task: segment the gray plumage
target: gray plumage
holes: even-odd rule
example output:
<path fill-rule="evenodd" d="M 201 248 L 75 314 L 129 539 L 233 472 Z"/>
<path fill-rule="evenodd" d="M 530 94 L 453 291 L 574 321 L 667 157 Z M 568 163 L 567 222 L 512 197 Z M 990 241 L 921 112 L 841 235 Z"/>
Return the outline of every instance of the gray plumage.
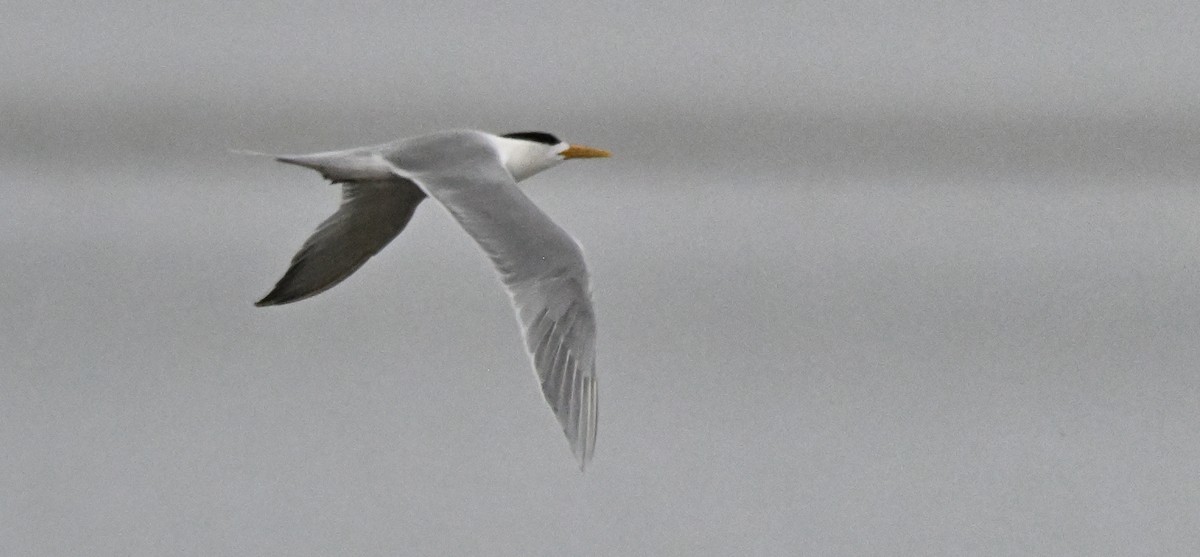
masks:
<path fill-rule="evenodd" d="M 595 366 L 595 319 L 590 297 L 589 277 L 580 245 L 531 202 L 516 185 L 518 180 L 560 163 L 565 158 L 608 156 L 604 151 L 564 144 L 551 145 L 518 137 L 504 137 L 473 131 L 449 131 L 375 146 L 307 155 L 276 157 L 283 162 L 311 168 L 343 186 L 343 201 L 336 213 L 323 222 L 305 243 L 275 287 L 257 306 L 285 304 L 318 294 L 344 280 L 402 231 L 426 195 L 445 208 L 478 244 L 491 261 L 510 296 L 528 352 L 544 396 L 558 420 L 582 469 L 592 459 L 598 417 Z"/>

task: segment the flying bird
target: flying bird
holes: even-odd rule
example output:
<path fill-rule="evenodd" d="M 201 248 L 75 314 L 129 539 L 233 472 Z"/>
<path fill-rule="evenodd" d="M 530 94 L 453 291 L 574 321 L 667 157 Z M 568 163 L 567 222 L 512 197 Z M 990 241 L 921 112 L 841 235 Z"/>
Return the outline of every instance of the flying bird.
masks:
<path fill-rule="evenodd" d="M 491 259 L 514 307 L 528 354 L 546 399 L 562 427 L 582 470 L 593 455 L 597 426 L 597 384 L 595 374 L 595 325 L 588 274 L 580 245 L 519 190 L 516 183 L 569 159 L 610 157 L 606 150 L 569 144 L 546 132 L 522 132 L 499 135 L 469 130 L 440 132 L 378 145 L 302 155 L 272 155 L 277 161 L 309 168 L 343 187 L 339 210 L 323 222 L 305 242 L 276 286 L 255 305 L 262 307 L 296 302 L 318 294 L 345 280 L 403 230 L 422 201 L 429 196 L 448 211 Z"/>

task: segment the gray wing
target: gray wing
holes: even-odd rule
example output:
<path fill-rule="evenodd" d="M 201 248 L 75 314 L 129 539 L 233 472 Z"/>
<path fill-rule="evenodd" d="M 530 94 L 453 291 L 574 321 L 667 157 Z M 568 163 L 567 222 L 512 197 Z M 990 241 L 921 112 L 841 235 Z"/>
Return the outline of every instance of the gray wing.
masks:
<path fill-rule="evenodd" d="M 334 286 L 349 276 L 400 233 L 410 220 L 416 208 L 425 197 L 424 192 L 409 181 L 397 178 L 390 180 L 348 182 L 343 184 L 343 198 L 339 209 L 316 229 L 293 258 L 289 268 L 270 293 L 254 305 L 262 307 L 290 303 L 316 295 Z"/>
<path fill-rule="evenodd" d="M 597 430 L 597 385 L 595 373 L 595 322 L 590 296 L 589 278 L 581 249 L 574 239 L 533 204 L 517 187 L 513 179 L 494 157 L 471 157 L 452 168 L 413 173 L 397 169 L 401 175 L 414 181 L 448 210 L 480 246 L 494 264 L 512 300 L 527 349 L 546 400 L 554 412 L 582 469 L 592 458 Z"/>

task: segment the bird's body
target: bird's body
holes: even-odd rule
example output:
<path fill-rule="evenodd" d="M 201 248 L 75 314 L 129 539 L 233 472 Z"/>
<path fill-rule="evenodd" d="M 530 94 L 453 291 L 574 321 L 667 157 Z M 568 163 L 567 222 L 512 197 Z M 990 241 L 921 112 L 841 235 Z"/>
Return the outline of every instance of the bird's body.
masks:
<path fill-rule="evenodd" d="M 431 196 L 461 224 L 493 262 L 515 308 L 526 346 L 546 399 L 559 420 L 582 469 L 591 458 L 596 435 L 597 401 L 595 370 L 595 329 L 588 274 L 580 247 L 573 238 L 536 207 L 516 186 L 516 182 L 571 158 L 607 157 L 606 151 L 568 144 L 542 132 L 524 132 L 497 136 L 483 132 L 465 130 L 443 132 L 372 146 L 304 155 L 275 156 L 276 160 L 313 169 L 343 187 L 343 201 L 336 213 L 323 222 L 301 248 L 274 289 L 255 305 L 264 306 L 285 304 L 316 295 L 344 280 L 402 231 L 423 199 Z"/>

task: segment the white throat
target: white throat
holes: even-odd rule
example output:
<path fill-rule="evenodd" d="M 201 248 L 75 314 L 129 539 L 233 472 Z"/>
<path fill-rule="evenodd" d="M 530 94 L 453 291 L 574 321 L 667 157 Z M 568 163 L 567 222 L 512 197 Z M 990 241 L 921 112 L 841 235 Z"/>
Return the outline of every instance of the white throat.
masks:
<path fill-rule="evenodd" d="M 556 145 L 548 145 L 541 143 L 498 136 L 492 136 L 491 138 L 498 152 L 501 163 L 518 182 L 556 165 L 564 160 L 557 154 L 566 146 Z"/>

